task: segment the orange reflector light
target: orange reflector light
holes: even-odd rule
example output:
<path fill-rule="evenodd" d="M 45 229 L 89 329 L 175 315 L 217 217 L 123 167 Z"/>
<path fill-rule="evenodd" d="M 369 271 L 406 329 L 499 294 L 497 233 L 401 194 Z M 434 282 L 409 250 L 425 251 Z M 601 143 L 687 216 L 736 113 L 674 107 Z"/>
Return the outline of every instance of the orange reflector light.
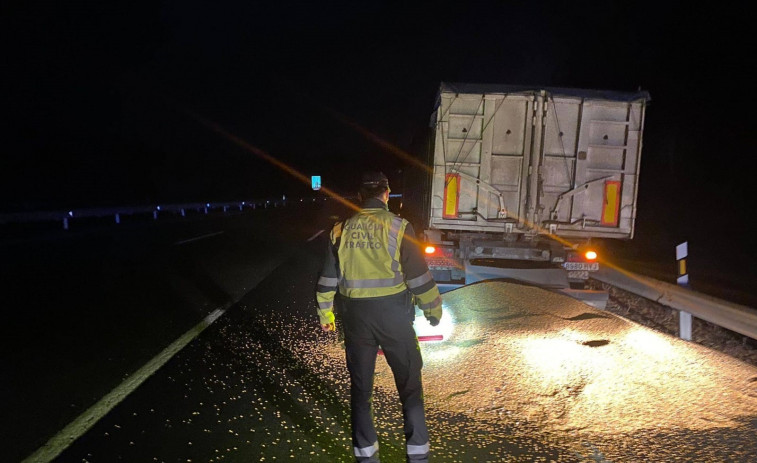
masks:
<path fill-rule="evenodd" d="M 457 219 L 458 217 L 459 200 L 460 180 L 460 174 L 447 174 L 445 178 L 444 198 L 443 199 L 444 206 L 442 212 L 442 217 L 446 219 Z"/>
<path fill-rule="evenodd" d="M 598 257 L 596 252 L 592 250 L 585 252 L 585 258 L 588 260 L 596 260 L 597 258 Z"/>
<path fill-rule="evenodd" d="M 428 254 L 433 254 L 436 250 L 434 246 L 426 246 L 425 249 L 425 253 Z"/>
<path fill-rule="evenodd" d="M 601 220 L 600 221 L 602 225 L 609 226 L 618 226 L 618 216 L 620 203 L 621 187 L 621 183 L 618 181 L 605 181 L 604 200 L 604 206 L 602 210 Z"/>

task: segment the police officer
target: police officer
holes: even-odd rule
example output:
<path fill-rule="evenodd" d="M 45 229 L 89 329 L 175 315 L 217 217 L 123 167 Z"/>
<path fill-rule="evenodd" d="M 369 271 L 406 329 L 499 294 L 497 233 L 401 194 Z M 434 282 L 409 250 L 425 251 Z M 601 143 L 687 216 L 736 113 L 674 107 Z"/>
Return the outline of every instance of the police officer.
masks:
<path fill-rule="evenodd" d="M 387 204 L 390 191 L 387 177 L 381 172 L 367 172 L 362 176 L 359 194 L 363 209 L 343 222 L 336 223 L 331 231 L 328 249 L 317 289 L 318 314 L 323 331 L 335 330 L 333 302 L 338 289 L 345 333 L 346 361 L 350 376 L 352 439 L 356 462 L 379 462 L 379 444 L 373 421 L 372 395 L 376 358 L 380 346 L 393 373 L 402 405 L 407 462 L 429 462 L 429 438 L 425 420 L 421 373 L 422 359 L 417 339 L 412 325 L 414 320 L 414 299 L 431 325 L 436 326 L 442 315 L 441 297 L 414 237 L 412 226 L 405 220 L 389 212 Z"/>

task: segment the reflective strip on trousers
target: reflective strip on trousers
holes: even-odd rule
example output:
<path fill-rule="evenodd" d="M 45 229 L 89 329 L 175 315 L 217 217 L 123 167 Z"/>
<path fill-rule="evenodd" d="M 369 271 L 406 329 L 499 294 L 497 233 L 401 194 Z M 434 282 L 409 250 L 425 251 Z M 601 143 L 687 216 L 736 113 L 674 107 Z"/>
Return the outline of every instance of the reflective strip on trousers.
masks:
<path fill-rule="evenodd" d="M 423 455 L 429 453 L 430 449 L 430 445 L 431 444 L 427 443 L 423 445 L 407 445 L 407 455 Z"/>
<path fill-rule="evenodd" d="M 422 304 L 418 307 L 422 310 L 429 309 L 437 306 L 442 304 L 442 300 L 440 296 L 437 296 L 434 300 L 428 303 Z"/>
<path fill-rule="evenodd" d="M 387 279 L 367 279 L 343 280 L 342 285 L 346 288 L 354 289 L 359 288 L 383 288 L 396 286 L 404 282 L 403 276 L 399 272 L 395 272 L 395 277 Z"/>
<path fill-rule="evenodd" d="M 318 302 L 319 308 L 322 309 L 328 309 L 333 307 L 333 301 L 326 301 L 324 302 Z"/>
<path fill-rule="evenodd" d="M 354 447 L 354 453 L 356 457 L 369 457 L 375 454 L 379 449 L 379 445 L 377 441 L 371 446 L 362 448 Z"/>
<path fill-rule="evenodd" d="M 318 281 L 318 285 L 329 287 L 336 287 L 338 283 L 338 279 L 337 278 L 333 278 L 325 277 L 321 276 Z"/>
<path fill-rule="evenodd" d="M 419 287 L 432 280 L 432 276 L 429 271 L 420 276 L 406 281 L 407 286 L 411 289 Z"/>

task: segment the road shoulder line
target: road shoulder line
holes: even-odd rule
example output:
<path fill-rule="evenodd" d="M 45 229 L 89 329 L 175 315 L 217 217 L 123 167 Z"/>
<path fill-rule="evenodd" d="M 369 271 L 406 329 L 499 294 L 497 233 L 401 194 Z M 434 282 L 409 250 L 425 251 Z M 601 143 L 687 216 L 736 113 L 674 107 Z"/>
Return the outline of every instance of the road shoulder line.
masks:
<path fill-rule="evenodd" d="M 196 241 L 214 236 L 216 236 L 224 233 L 224 231 L 218 231 L 220 232 L 216 232 L 203 235 L 188 239 L 180 241 L 173 243 L 174 246 L 180 245 Z"/>
<path fill-rule="evenodd" d="M 61 454 L 64 450 L 85 433 L 110 411 L 198 335 L 225 313 L 230 305 L 217 309 L 208 315 L 200 322 L 175 341 L 96 403 L 80 415 L 35 452 L 21 462 L 23 463 L 46 463 L 51 461 Z"/>

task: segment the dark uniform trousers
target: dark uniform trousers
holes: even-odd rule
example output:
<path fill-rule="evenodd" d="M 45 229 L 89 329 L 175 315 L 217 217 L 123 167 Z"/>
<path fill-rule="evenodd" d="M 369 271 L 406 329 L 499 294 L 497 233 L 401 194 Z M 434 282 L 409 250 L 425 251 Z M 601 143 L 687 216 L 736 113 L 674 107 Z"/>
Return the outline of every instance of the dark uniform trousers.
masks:
<path fill-rule="evenodd" d="M 408 462 L 429 462 L 429 438 L 425 420 L 421 374 L 422 358 L 416 335 L 413 328 L 414 310 L 409 293 L 404 292 L 397 295 L 366 299 L 356 299 L 340 298 L 345 334 L 346 362 L 351 378 L 351 405 L 352 439 L 357 462 L 379 462 L 378 439 L 373 420 L 372 397 L 376 359 L 380 346 L 392 371 L 402 405 Z"/>

